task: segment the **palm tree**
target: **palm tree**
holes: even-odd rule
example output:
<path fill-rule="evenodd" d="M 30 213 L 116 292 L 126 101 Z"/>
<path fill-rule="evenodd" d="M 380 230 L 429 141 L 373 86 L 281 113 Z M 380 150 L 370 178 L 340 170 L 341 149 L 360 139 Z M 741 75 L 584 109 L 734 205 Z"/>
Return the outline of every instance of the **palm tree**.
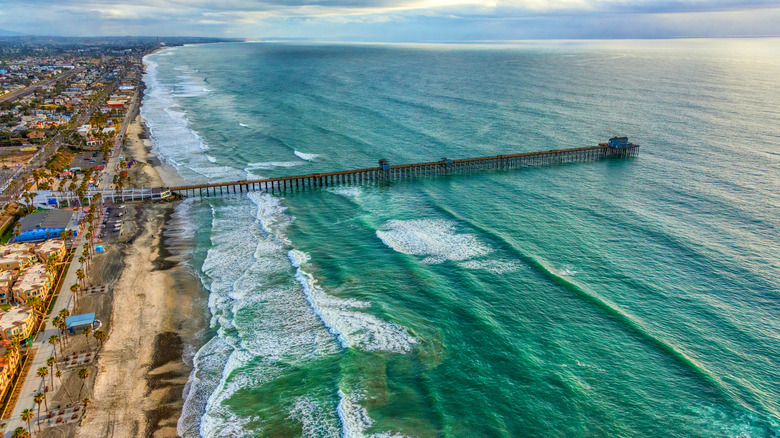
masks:
<path fill-rule="evenodd" d="M 57 347 L 58 343 L 60 346 L 60 350 L 62 351 L 61 341 L 59 336 L 57 335 L 51 335 L 48 341 L 50 344 L 54 346 L 54 355 L 55 363 L 58 368 Z M 57 318 L 59 317 L 55 317 L 55 319 Z M 55 322 L 55 326 L 56 328 L 56 324 Z"/>
<path fill-rule="evenodd" d="M 99 342 L 98 350 L 102 349 L 103 342 L 105 338 L 105 332 L 101 330 L 97 330 L 93 333 L 93 337 Z"/>
<path fill-rule="evenodd" d="M 83 281 L 85 277 L 85 274 L 83 269 L 82 268 L 78 268 L 76 272 L 77 279 L 79 280 L 79 283 L 83 285 Z M 86 261 L 86 255 L 82 255 L 85 259 Z"/>
<path fill-rule="evenodd" d="M 14 431 L 12 437 L 13 438 L 30 438 L 30 434 L 25 430 L 21 427 L 17 427 Z"/>
<path fill-rule="evenodd" d="M 68 397 L 70 402 L 73 403 L 73 400 L 66 386 L 63 384 L 62 379 L 62 372 L 58 369 L 55 374 L 55 376 L 59 379 L 61 387 L 65 390 L 66 394 Z"/>
<path fill-rule="evenodd" d="M 37 424 L 39 432 L 40 432 L 40 421 L 41 419 L 40 414 L 40 410 L 41 404 L 43 401 L 44 397 L 43 393 L 39 393 L 34 394 L 33 400 L 37 407 L 38 412 L 37 416 L 38 416 Z"/>
<path fill-rule="evenodd" d="M 57 358 L 53 356 L 48 358 L 46 362 L 49 367 L 50 371 L 49 376 L 50 374 L 50 379 L 51 387 L 54 388 L 53 380 L 54 376 L 54 367 L 57 363 Z M 55 354 L 56 352 L 56 346 L 55 348 Z"/>
<path fill-rule="evenodd" d="M 74 297 L 74 302 L 77 306 L 79 286 L 78 284 L 73 284 L 72 286 L 71 284 L 70 290 Z"/>
<path fill-rule="evenodd" d="M 87 397 L 82 400 L 82 401 L 84 409 L 83 408 L 82 418 L 86 416 L 86 412 L 87 408 L 91 401 L 88 397 Z"/>
<path fill-rule="evenodd" d="M 82 380 L 82 384 L 78 395 L 77 398 L 80 398 L 80 396 L 87 379 L 89 378 L 90 372 L 88 368 L 83 368 L 78 371 L 78 378 Z"/>
<path fill-rule="evenodd" d="M 34 417 L 34 413 L 31 409 L 27 408 L 22 411 L 21 416 L 22 420 L 28 423 L 28 431 L 29 435 L 32 435 L 31 428 L 31 421 Z"/>
<path fill-rule="evenodd" d="M 45 385 L 45 377 L 47 376 L 49 371 L 48 368 L 44 367 L 39 367 L 37 371 L 37 376 L 42 378 L 42 385 L 46 386 Z"/>
<path fill-rule="evenodd" d="M 91 327 L 86 327 L 83 332 L 84 335 L 87 342 L 88 349 L 92 350 L 89 342 L 89 336 L 92 332 L 92 331 Z"/>
<path fill-rule="evenodd" d="M 28 297 L 26 302 L 27 306 L 32 308 L 36 316 L 41 317 L 43 316 L 43 313 L 41 309 L 44 303 L 42 301 L 39 297 L 34 297 L 30 296 L 32 297 Z"/>

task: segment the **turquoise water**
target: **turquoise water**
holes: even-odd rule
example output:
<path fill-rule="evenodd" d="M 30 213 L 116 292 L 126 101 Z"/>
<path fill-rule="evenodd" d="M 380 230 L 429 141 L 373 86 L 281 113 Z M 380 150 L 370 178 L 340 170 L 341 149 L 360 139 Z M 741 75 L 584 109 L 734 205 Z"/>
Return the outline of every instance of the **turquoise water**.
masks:
<path fill-rule="evenodd" d="M 620 133 L 643 146 L 639 158 L 316 190 L 277 197 L 262 193 L 184 202 L 179 209 L 197 235 L 193 263 L 208 290 L 214 336 L 198 353 L 179 430 L 183 436 L 607 436 L 780 436 L 780 238 L 780 89 L 780 40 L 527 43 L 507 46 L 224 44 L 179 47 L 147 57 L 146 92 L 143 111 L 159 153 L 187 182 L 220 181 L 373 166 L 380 157 L 398 163 L 594 145 Z"/>

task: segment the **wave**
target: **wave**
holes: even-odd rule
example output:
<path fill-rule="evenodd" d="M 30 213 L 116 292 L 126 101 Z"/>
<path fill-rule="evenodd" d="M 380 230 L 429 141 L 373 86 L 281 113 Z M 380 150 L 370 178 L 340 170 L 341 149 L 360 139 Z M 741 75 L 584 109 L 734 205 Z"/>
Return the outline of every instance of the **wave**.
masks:
<path fill-rule="evenodd" d="M 414 219 L 412 220 L 391 220 L 385 223 L 382 229 L 376 231 L 377 237 L 386 245 L 396 251 L 404 254 L 422 256 L 427 256 L 421 263 L 438 264 L 447 261 L 458 261 L 483 256 L 493 251 L 480 241 L 475 234 L 457 234 L 455 222 L 442 219 Z"/>
<path fill-rule="evenodd" d="M 302 269 L 303 265 L 309 261 L 309 255 L 297 250 L 290 250 L 288 256 L 292 265 L 297 268 L 295 276 L 299 283 L 313 312 L 321 319 L 323 323 L 336 338 L 343 348 L 358 348 L 368 351 L 386 351 L 398 353 L 407 353 L 418 341 L 407 333 L 403 328 L 395 324 L 387 322 L 373 315 L 354 310 L 371 307 L 371 303 L 350 299 L 336 298 L 325 293 L 312 275 Z"/>
<path fill-rule="evenodd" d="M 295 149 L 294 154 L 300 158 L 306 161 L 312 161 L 316 158 L 320 156 L 319 154 L 305 153 L 296 150 Z"/>
<path fill-rule="evenodd" d="M 264 170 L 276 168 L 281 167 L 285 168 L 298 166 L 304 164 L 299 162 L 258 162 L 254 163 L 247 163 L 247 169 L 255 169 Z"/>
<path fill-rule="evenodd" d="M 180 110 L 181 106 L 174 90 L 182 85 L 175 82 L 169 84 L 160 80 L 159 64 L 153 54 L 143 59 L 147 68 L 143 78 L 146 89 L 143 104 L 140 111 L 149 129 L 153 145 L 153 152 L 165 163 L 173 166 L 184 181 L 195 183 L 209 181 L 216 179 L 229 180 L 241 179 L 243 171 L 230 167 L 222 167 L 217 171 L 208 170 L 214 167 L 206 152 L 210 149 L 206 141 L 191 127 L 186 111 Z"/>
<path fill-rule="evenodd" d="M 606 313 L 649 344 L 654 346 L 725 396 L 735 401 L 749 411 L 759 414 L 738 394 L 731 390 L 730 385 L 725 382 L 699 362 L 687 355 L 672 344 L 654 335 L 639 318 L 622 309 L 618 305 L 578 284 L 571 278 L 576 272 L 569 266 L 565 266 L 560 271 L 548 266 L 539 259 L 517 248 L 498 234 L 476 224 L 465 220 L 455 213 L 442 207 L 436 208 L 448 216 L 468 223 L 483 234 L 488 235 L 504 244 L 505 248 L 515 254 L 519 260 L 523 262 L 558 285 L 562 286 Z"/>
<path fill-rule="evenodd" d="M 366 409 L 360 405 L 361 396 L 353 393 L 347 394 L 340 390 L 338 391 L 339 403 L 337 408 L 338 416 L 342 425 L 341 437 L 346 438 L 404 438 L 405 435 L 383 432 L 367 435 L 366 432 L 373 424 L 373 420 L 370 418 Z"/>
<path fill-rule="evenodd" d="M 238 125 L 242 127 L 249 128 L 249 126 L 243 123 L 238 123 Z"/>

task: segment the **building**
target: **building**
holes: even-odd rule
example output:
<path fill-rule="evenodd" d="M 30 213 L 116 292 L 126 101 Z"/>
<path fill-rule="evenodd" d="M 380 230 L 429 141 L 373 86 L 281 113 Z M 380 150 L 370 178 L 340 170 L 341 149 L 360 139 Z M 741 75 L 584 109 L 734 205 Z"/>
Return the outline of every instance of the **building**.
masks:
<path fill-rule="evenodd" d="M 28 299 L 34 297 L 39 298 L 44 302 L 53 285 L 53 280 L 52 276 L 47 270 L 45 264 L 36 264 L 21 273 L 18 280 L 13 287 L 14 299 L 19 303 L 26 303 Z"/>
<path fill-rule="evenodd" d="M 5 255 L 0 258 L 0 269 L 5 270 L 3 271 L 21 270 L 25 269 L 38 261 L 37 256 L 33 254 L 17 253 L 11 253 Z"/>
<path fill-rule="evenodd" d="M 610 148 L 619 148 L 632 147 L 633 145 L 634 144 L 628 143 L 627 137 L 614 137 L 610 139 L 608 144 Z"/>
<path fill-rule="evenodd" d="M 37 241 L 59 237 L 60 232 L 66 229 L 77 229 L 76 216 L 74 211 L 54 209 L 31 214 L 22 218 L 21 223 L 20 235 L 16 239 L 17 242 Z"/>
<path fill-rule="evenodd" d="M 20 361 L 20 355 L 18 349 L 12 349 L 8 350 L 10 342 L 4 341 L 0 347 L 0 400 L 4 397 L 8 390 L 11 384 L 11 381 Z"/>
<path fill-rule="evenodd" d="M 12 340 L 17 336 L 21 339 L 25 339 L 29 337 L 32 332 L 34 327 L 35 317 L 32 308 L 25 306 L 12 307 L 8 312 L 0 312 L 0 339 L 6 341 Z"/>
<path fill-rule="evenodd" d="M 20 275 L 18 270 L 2 270 L 0 273 L 0 305 L 8 304 L 13 295 L 13 286 Z"/>
<path fill-rule="evenodd" d="M 101 326 L 101 322 L 95 319 L 95 313 L 89 313 L 87 314 L 74 315 L 66 318 L 67 329 L 70 334 L 82 333 L 86 328 L 96 329 Z"/>
<path fill-rule="evenodd" d="M 39 259 L 42 263 L 46 263 L 52 255 L 56 260 L 60 261 L 64 260 L 67 251 L 66 246 L 64 241 L 60 239 L 52 239 L 39 244 L 36 249 L 36 253 Z"/>

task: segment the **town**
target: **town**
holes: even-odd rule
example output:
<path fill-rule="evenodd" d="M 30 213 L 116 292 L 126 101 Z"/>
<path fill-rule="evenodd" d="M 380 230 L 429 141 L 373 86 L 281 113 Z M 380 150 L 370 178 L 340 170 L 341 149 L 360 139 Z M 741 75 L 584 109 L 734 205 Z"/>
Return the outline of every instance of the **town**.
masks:
<path fill-rule="evenodd" d="M 93 367 L 106 333 L 94 310 L 105 307 L 106 284 L 100 284 L 100 273 L 93 273 L 95 257 L 122 235 L 124 207 L 89 190 L 133 188 L 133 180 L 128 172 L 137 162 L 122 156 L 123 141 L 129 123 L 137 114 L 142 91 L 143 57 L 161 47 L 199 41 L 182 38 L 166 41 L 148 38 L 44 40 L 19 38 L 0 40 L 0 254 L 0 435 L 29 436 L 60 425 L 78 424 L 90 405 L 88 380 L 97 372 Z M 51 201 L 50 192 L 70 193 L 66 200 Z"/>

